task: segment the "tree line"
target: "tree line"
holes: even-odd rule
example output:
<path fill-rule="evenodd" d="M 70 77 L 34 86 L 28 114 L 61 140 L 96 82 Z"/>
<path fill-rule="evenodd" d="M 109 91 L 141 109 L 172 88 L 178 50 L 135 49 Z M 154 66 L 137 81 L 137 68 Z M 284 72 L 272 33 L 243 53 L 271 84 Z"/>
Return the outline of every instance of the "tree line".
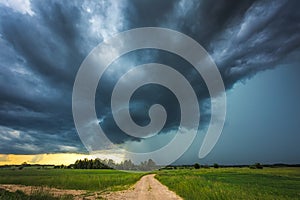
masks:
<path fill-rule="evenodd" d="M 155 162 L 151 159 L 148 160 L 140 163 L 139 165 L 134 164 L 131 160 L 127 160 L 123 161 L 120 163 L 116 163 L 111 159 L 106 159 L 102 160 L 98 158 L 94 159 L 88 159 L 86 158 L 82 160 L 81 159 L 76 161 L 75 163 L 70 165 L 66 167 L 62 166 L 58 168 L 65 168 L 84 169 L 109 169 L 128 170 L 133 170 L 148 171 L 153 170 L 158 168 L 158 167 Z"/>

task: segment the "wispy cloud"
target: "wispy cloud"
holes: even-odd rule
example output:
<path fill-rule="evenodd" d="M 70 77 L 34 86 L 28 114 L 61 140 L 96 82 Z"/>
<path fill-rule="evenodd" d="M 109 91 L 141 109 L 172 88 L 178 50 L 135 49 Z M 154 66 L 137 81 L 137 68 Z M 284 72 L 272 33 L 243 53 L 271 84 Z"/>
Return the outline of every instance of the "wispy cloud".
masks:
<path fill-rule="evenodd" d="M 30 0 L 0 0 L 0 4 L 6 5 L 5 6 L 13 9 L 14 11 L 19 12 L 23 14 L 29 14 L 30 16 L 34 15 L 34 13 L 31 8 Z"/>

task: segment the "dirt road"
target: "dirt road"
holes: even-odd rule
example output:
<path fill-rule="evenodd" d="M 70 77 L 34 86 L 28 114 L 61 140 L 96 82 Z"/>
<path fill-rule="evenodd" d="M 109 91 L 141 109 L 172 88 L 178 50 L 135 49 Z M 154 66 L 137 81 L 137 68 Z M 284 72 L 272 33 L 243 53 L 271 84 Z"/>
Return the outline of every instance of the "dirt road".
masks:
<path fill-rule="evenodd" d="M 154 178 L 155 174 L 151 174 L 149 175 L 143 176 L 134 186 L 127 190 L 115 192 L 108 193 L 103 195 L 103 197 L 109 200 L 162 200 L 182 200 L 182 198 L 177 195 L 173 192 L 169 190 L 169 189 Z"/>
<path fill-rule="evenodd" d="M 36 191 L 40 191 L 47 192 L 55 196 L 60 197 L 64 195 L 72 195 L 74 198 L 74 200 L 92 200 L 102 198 L 109 200 L 182 200 L 182 198 L 177 195 L 173 192 L 169 190 L 169 189 L 154 178 L 155 174 L 149 174 L 151 175 L 146 175 L 141 178 L 136 184 L 127 190 L 120 191 L 114 192 L 99 193 L 95 192 L 90 192 L 83 190 L 68 190 L 52 188 L 35 186 L 14 185 L 8 184 L 1 184 L 0 188 L 13 192 L 20 190 L 29 195 Z"/>

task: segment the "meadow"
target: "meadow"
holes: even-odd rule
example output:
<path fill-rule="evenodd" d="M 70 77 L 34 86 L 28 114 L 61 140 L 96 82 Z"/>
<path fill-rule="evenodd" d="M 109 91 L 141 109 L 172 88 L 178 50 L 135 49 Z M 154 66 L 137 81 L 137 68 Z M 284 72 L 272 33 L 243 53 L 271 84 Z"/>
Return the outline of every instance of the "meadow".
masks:
<path fill-rule="evenodd" d="M 211 168 L 209 169 L 201 169 L 197 170 L 193 169 L 166 170 L 162 170 L 157 173 L 156 178 L 172 190 L 185 199 L 190 199 L 194 200 L 203 199 L 245 199 L 249 200 L 256 199 L 270 200 L 277 199 L 300 199 L 300 168 L 268 168 L 260 169 L 238 168 Z"/>
<path fill-rule="evenodd" d="M 250 169 L 245 167 L 243 168 L 223 168 L 179 169 L 154 171 L 158 180 L 182 197 L 187 200 L 208 199 L 245 199 L 249 200 L 256 199 L 300 199 L 300 168 L 293 167 L 283 168 L 274 168 Z M 17 184 L 39 186 L 45 186 L 63 189 L 72 189 L 94 191 L 102 192 L 107 191 L 113 191 L 125 189 L 132 185 L 147 173 L 131 173 L 115 170 L 62 169 L 47 169 L 25 168 L 21 170 L 0 169 L 0 184 Z M 26 195 L 20 193 L 10 193 L 6 191 L 0 191 L 0 199 L 19 199 L 27 199 Z M 51 199 L 51 197 L 46 198 L 47 194 L 32 194 L 36 197 L 27 197 L 30 199 Z M 1 195 L 6 197 L 1 198 Z"/>
<path fill-rule="evenodd" d="M 57 197 L 55 197 L 49 193 L 42 191 L 34 192 L 29 195 L 28 195 L 21 191 L 11 192 L 7 191 L 3 189 L 0 189 L 0 200 L 72 200 L 73 198 L 72 196 L 68 195 L 61 196 Z"/>
<path fill-rule="evenodd" d="M 3 169 L 0 170 L 0 184 L 17 184 L 35 186 L 45 186 L 57 188 L 62 189 L 75 189 L 79 190 L 100 191 L 107 191 L 105 190 L 113 191 L 118 190 L 125 189 L 140 179 L 145 173 L 129 173 L 121 171 L 113 170 L 105 170 L 71 169 L 43 169 L 29 168 L 25 168 L 21 170 Z"/>

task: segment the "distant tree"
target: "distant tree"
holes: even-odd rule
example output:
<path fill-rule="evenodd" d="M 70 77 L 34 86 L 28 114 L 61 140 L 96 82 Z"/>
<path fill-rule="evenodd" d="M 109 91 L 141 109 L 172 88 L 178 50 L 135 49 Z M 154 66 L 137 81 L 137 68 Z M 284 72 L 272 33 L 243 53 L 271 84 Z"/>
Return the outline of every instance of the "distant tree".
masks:
<path fill-rule="evenodd" d="M 20 165 L 23 167 L 27 167 L 32 166 L 26 162 L 24 162 Z"/>
<path fill-rule="evenodd" d="M 256 169 L 255 165 L 250 165 L 249 168 L 252 169 Z"/>
<path fill-rule="evenodd" d="M 66 167 L 64 168 L 84 169 L 111 169 L 113 168 L 121 170 L 136 170 L 147 171 L 155 169 L 157 165 L 156 164 L 152 159 L 150 159 L 147 161 L 141 162 L 140 165 L 136 165 L 130 160 L 125 160 L 120 163 L 114 163 L 114 161 L 110 159 L 108 160 L 102 160 L 98 158 L 93 160 L 94 159 L 89 160 L 85 158 L 84 160 L 75 160 L 77 161 L 73 164 Z"/>
<path fill-rule="evenodd" d="M 202 168 L 206 168 L 207 169 L 211 167 L 207 164 L 199 166 Z"/>
<path fill-rule="evenodd" d="M 101 168 L 101 164 L 102 164 L 100 160 L 100 158 L 99 160 L 98 158 L 94 160 L 93 163 L 93 169 L 100 169 Z"/>
<path fill-rule="evenodd" d="M 107 164 L 108 166 L 113 168 L 113 167 L 117 166 L 116 165 L 112 159 L 109 159 L 107 162 Z"/>
<path fill-rule="evenodd" d="M 93 160 L 91 159 L 92 160 L 88 160 L 86 164 L 86 169 L 93 169 Z"/>
<path fill-rule="evenodd" d="M 123 167 L 122 168 L 126 170 L 133 170 L 135 167 L 131 160 L 126 160 L 122 163 L 123 165 Z"/>
<path fill-rule="evenodd" d="M 93 160 L 93 159 L 90 160 L 86 159 L 82 160 L 78 160 L 73 164 L 68 166 L 71 166 L 67 168 L 82 169 L 111 169 L 110 167 L 103 163 L 105 161 L 101 161 L 101 160 L 97 158 L 98 159 Z"/>
<path fill-rule="evenodd" d="M 256 170 L 257 169 L 263 169 L 263 166 L 259 163 L 255 163 Z"/>
<path fill-rule="evenodd" d="M 147 170 L 154 170 L 156 167 L 156 163 L 151 159 L 149 159 L 147 163 Z"/>
<path fill-rule="evenodd" d="M 195 163 L 194 166 L 195 169 L 200 169 L 200 164 L 199 163 Z"/>
<path fill-rule="evenodd" d="M 83 161 L 83 169 L 88 169 L 88 163 L 89 161 L 86 157 Z"/>
<path fill-rule="evenodd" d="M 214 163 L 213 167 L 215 168 L 219 168 L 219 165 L 216 163 Z"/>
<path fill-rule="evenodd" d="M 254 164 L 249 166 L 250 169 L 263 169 L 263 167 L 260 163 L 256 163 Z"/>
<path fill-rule="evenodd" d="M 145 160 L 143 163 L 142 161 L 138 167 L 138 169 L 142 171 L 146 171 L 147 169 L 147 163 Z"/>

